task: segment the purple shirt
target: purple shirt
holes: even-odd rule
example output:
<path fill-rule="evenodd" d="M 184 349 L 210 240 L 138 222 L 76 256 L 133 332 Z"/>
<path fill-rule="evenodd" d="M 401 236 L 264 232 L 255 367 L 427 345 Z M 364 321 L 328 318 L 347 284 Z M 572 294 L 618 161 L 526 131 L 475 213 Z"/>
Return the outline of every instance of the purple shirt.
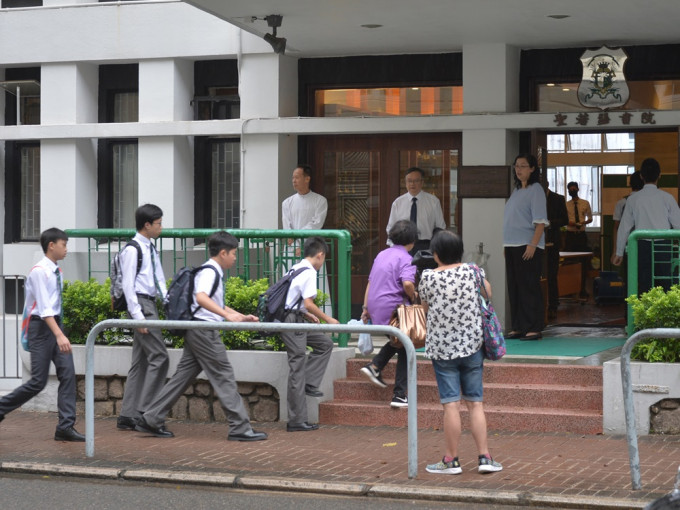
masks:
<path fill-rule="evenodd" d="M 412 258 L 403 246 L 395 245 L 380 252 L 375 259 L 369 277 L 370 284 L 367 299 L 367 307 L 373 324 L 380 325 L 387 325 L 394 311 L 398 305 L 409 301 L 403 289 L 403 282 L 408 281 L 415 282 L 416 266 L 411 264 Z"/>

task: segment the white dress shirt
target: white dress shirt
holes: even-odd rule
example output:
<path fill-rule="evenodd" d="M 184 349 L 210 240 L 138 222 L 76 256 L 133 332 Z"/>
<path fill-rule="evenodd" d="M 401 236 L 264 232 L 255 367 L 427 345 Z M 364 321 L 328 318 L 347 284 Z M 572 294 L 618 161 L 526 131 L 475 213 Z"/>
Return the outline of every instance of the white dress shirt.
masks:
<path fill-rule="evenodd" d="M 287 295 L 285 309 L 296 309 L 298 300 L 302 298 L 300 305 L 300 311 L 307 311 L 304 305 L 304 299 L 311 298 L 316 298 L 317 294 L 317 273 L 313 266 L 307 259 L 303 259 L 292 267 L 290 271 L 294 271 L 299 268 L 306 267 L 312 269 L 303 271 L 292 280 Z"/>
<path fill-rule="evenodd" d="M 26 278 L 25 289 L 25 308 L 29 311 L 30 315 L 34 315 L 42 318 L 59 316 L 61 309 L 61 291 L 57 284 L 57 278 L 55 270 L 62 271 L 54 262 L 47 257 L 43 257 L 31 270 Z"/>
<path fill-rule="evenodd" d="M 144 316 L 138 301 L 137 294 L 143 294 L 154 297 L 158 294 L 154 278 L 154 270 L 162 296 L 160 296 L 163 300 L 167 293 L 165 279 L 158 252 L 154 253 L 156 264 L 152 271 L 150 250 L 151 246 L 150 240 L 137 232 L 133 239 L 140 245 L 142 252 L 142 261 L 139 273 L 136 273 L 137 269 L 138 253 L 134 246 L 130 246 L 122 250 L 119 255 L 122 275 L 122 285 L 128 307 L 128 311 L 133 319 L 143 320 Z"/>
<path fill-rule="evenodd" d="M 417 217 L 418 239 L 425 240 L 431 240 L 435 228 L 443 229 L 447 228 L 444 219 L 441 204 L 438 198 L 430 193 L 421 191 L 415 196 L 417 199 Z M 398 221 L 403 220 L 409 220 L 413 195 L 407 192 L 399 197 L 393 202 L 386 230 L 388 234 L 393 225 Z M 389 238 L 387 245 L 391 245 Z"/>
<path fill-rule="evenodd" d="M 670 194 L 657 188 L 656 184 L 646 184 L 642 190 L 632 194 L 628 197 L 618 231 L 616 255 L 623 256 L 629 233 L 634 229 L 641 230 L 655 230 L 680 229 L 680 209 L 674 197 Z"/>
<path fill-rule="evenodd" d="M 298 193 L 284 200 L 282 207 L 282 220 L 283 228 L 287 230 L 314 230 L 322 228 L 326 218 L 328 205 L 326 197 L 310 191 L 303 195 Z"/>
<path fill-rule="evenodd" d="M 223 280 L 224 274 L 222 269 L 216 261 L 210 259 L 202 265 L 215 267 L 217 274 L 212 270 L 208 268 L 198 271 L 195 277 L 192 306 L 192 310 L 197 309 L 193 318 L 211 322 L 220 322 L 225 320 L 222 316 L 214 313 L 198 305 L 196 296 L 200 291 L 208 295 L 222 310 L 224 307 L 224 285 L 221 284 Z M 216 289 L 214 295 L 210 294 L 212 290 L 215 280 L 219 274 L 219 281 Z"/>

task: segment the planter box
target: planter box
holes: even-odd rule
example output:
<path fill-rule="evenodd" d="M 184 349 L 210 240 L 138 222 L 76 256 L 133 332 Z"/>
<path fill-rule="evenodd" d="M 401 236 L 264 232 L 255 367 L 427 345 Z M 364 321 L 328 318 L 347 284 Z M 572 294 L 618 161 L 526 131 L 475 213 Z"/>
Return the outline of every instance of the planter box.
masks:
<path fill-rule="evenodd" d="M 648 435 L 650 430 L 650 406 L 663 399 L 670 398 L 680 398 L 680 363 L 654 363 L 631 361 L 631 379 L 633 386 L 633 395 L 636 426 L 638 435 Z M 626 433 L 620 358 L 603 363 L 603 430 L 605 434 L 622 434 Z"/>
<path fill-rule="evenodd" d="M 274 387 L 279 395 L 279 416 L 281 421 L 287 421 L 287 397 L 288 365 L 286 352 L 256 351 L 227 351 L 228 358 L 234 370 L 237 383 L 267 383 Z M 346 360 L 354 356 L 354 348 L 334 348 L 332 355 L 320 389 L 325 395 L 321 398 L 308 397 L 309 417 L 310 422 L 318 422 L 318 406 L 321 401 L 333 399 L 333 384 L 334 380 L 346 377 Z M 95 376 L 126 376 L 130 365 L 132 347 L 122 346 L 95 346 Z M 58 381 L 52 364 L 49 381 L 44 391 L 24 405 L 23 408 L 44 411 L 56 411 Z M 85 375 L 85 345 L 73 345 L 73 352 L 76 375 Z M 182 355 L 182 349 L 168 349 L 170 363 L 168 377 L 173 375 Z M 23 365 L 23 381 L 30 379 L 30 354 L 22 349 L 21 354 Z M 206 376 L 202 373 L 196 378 L 206 380 Z"/>

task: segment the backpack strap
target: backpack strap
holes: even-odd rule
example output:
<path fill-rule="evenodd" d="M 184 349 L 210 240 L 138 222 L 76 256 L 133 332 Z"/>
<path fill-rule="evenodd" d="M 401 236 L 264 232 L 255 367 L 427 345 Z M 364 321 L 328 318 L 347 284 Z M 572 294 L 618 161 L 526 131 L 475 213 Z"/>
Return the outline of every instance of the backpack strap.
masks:
<path fill-rule="evenodd" d="M 192 276 L 192 294 L 194 286 L 193 281 L 197 274 L 202 270 L 206 268 L 212 269 L 215 273 L 215 278 L 209 297 L 212 298 L 217 290 L 219 283 L 221 279 L 218 270 L 213 266 L 209 264 L 204 264 L 194 269 Z M 202 307 L 198 304 L 195 310 L 191 311 L 192 318 L 195 314 L 195 313 Z"/>
<path fill-rule="evenodd" d="M 310 267 L 302 267 L 295 270 L 290 270 L 288 274 L 292 273 L 290 280 L 290 285 L 292 285 L 294 279 L 301 273 Z M 284 306 L 284 310 L 291 311 L 299 311 L 303 300 L 303 299 L 301 294 L 293 308 L 287 309 L 286 310 Z"/>
<path fill-rule="evenodd" d="M 137 264 L 136 275 L 138 275 L 141 269 L 142 262 L 143 256 L 141 247 L 139 243 L 132 238 L 126 245 L 123 250 L 130 246 L 134 246 L 137 251 Z M 151 245 L 151 249 L 155 249 L 152 243 Z"/>

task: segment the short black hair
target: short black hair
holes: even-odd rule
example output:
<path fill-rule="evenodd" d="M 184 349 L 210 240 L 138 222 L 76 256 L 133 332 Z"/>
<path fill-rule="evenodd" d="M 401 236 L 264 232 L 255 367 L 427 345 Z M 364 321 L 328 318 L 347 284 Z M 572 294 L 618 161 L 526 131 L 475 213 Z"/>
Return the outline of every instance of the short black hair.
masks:
<path fill-rule="evenodd" d="M 314 236 L 306 239 L 304 243 L 303 250 L 303 254 L 305 258 L 309 257 L 313 257 L 322 251 L 326 255 L 328 255 L 329 249 L 328 245 L 324 239 L 320 237 Z"/>
<path fill-rule="evenodd" d="M 571 187 L 576 187 L 577 190 L 579 190 L 579 186 L 577 182 L 573 181 L 572 181 L 567 184 L 567 189 L 569 189 Z"/>
<path fill-rule="evenodd" d="M 163 212 L 160 207 L 153 204 L 148 204 L 148 203 L 138 207 L 135 213 L 135 217 L 136 229 L 138 232 L 142 230 L 147 222 L 152 223 L 157 220 L 163 218 Z"/>
<path fill-rule="evenodd" d="M 417 167 L 411 167 L 407 169 L 405 173 L 405 177 L 414 172 L 419 172 L 421 176 L 422 179 L 424 179 L 425 175 L 425 173 L 421 168 Z"/>
<path fill-rule="evenodd" d="M 49 244 L 52 242 L 56 242 L 60 240 L 68 241 L 68 235 L 62 230 L 54 227 L 46 230 L 41 233 L 40 238 L 40 244 L 44 253 L 46 254 L 48 250 Z"/>
<path fill-rule="evenodd" d="M 633 191 L 637 191 L 641 190 L 644 186 L 644 180 L 643 180 L 640 172 L 638 171 L 637 171 L 630 175 L 630 186 Z"/>
<path fill-rule="evenodd" d="M 657 160 L 653 158 L 647 158 L 641 163 L 640 172 L 641 176 L 645 183 L 656 183 L 659 178 L 661 170 L 660 171 L 660 166 Z"/>
<path fill-rule="evenodd" d="M 438 256 L 439 260 L 444 264 L 452 264 L 461 262 L 463 254 L 463 243 L 461 237 L 453 232 L 446 230 L 441 230 L 434 235 L 430 243 L 430 251 Z"/>
<path fill-rule="evenodd" d="M 417 225 L 409 220 L 399 220 L 391 227 L 388 236 L 394 245 L 406 246 L 414 242 L 417 238 Z"/>
<path fill-rule="evenodd" d="M 311 179 L 312 174 L 312 170 L 310 165 L 304 164 L 300 164 L 295 167 L 295 169 L 300 168 L 305 176 L 310 178 Z"/>
<path fill-rule="evenodd" d="M 518 159 L 525 159 L 530 167 L 534 169 L 530 175 L 527 184 L 527 186 L 535 183 L 540 182 L 540 169 L 537 160 L 535 156 L 529 153 L 519 153 L 515 158 L 513 162 L 513 168 L 516 163 Z M 517 177 L 516 173 L 513 171 L 512 173 L 516 189 L 522 188 L 522 183 Z"/>
<path fill-rule="evenodd" d="M 225 231 L 220 231 L 212 234 L 208 239 L 208 250 L 211 257 L 217 256 L 222 250 L 226 250 L 228 252 L 239 247 L 239 240 L 231 234 Z"/>

